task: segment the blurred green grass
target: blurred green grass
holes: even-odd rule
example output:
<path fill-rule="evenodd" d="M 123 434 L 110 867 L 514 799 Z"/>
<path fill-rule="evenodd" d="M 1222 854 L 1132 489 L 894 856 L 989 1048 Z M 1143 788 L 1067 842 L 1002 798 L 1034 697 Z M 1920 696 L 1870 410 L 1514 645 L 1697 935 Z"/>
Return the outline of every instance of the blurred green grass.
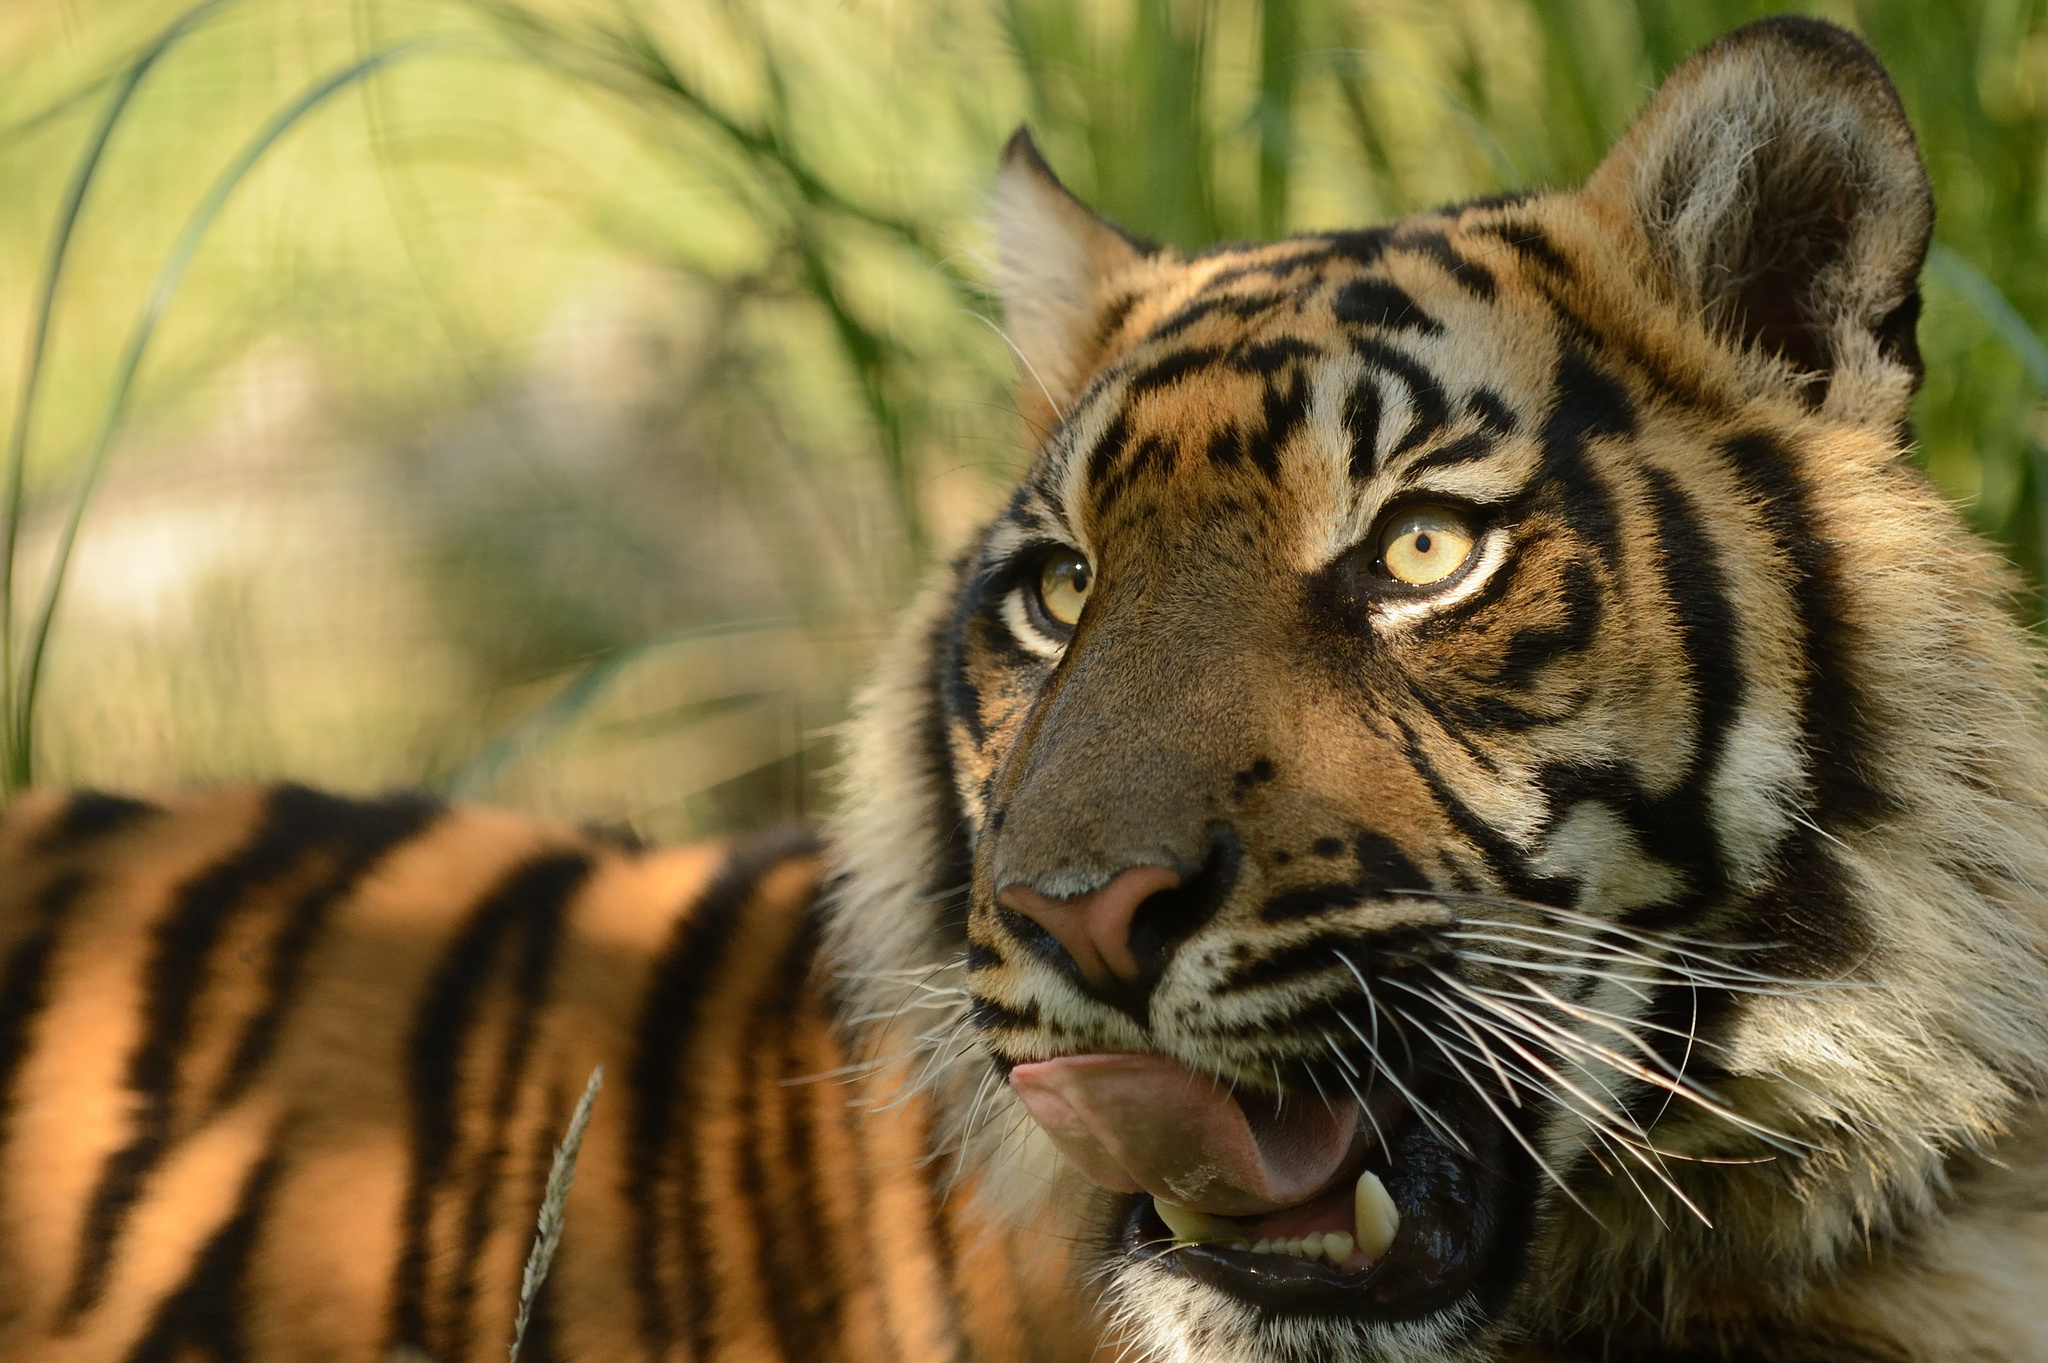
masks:
<path fill-rule="evenodd" d="M 1777 8 L 1733 0 L 852 0 L 836 4 L 725 0 L 227 0 L 204 13 L 136 86 L 83 201 L 40 352 L 33 320 L 60 204 L 125 70 L 184 10 L 149 0 L 82 0 L 0 13 L 0 376 L 11 423 L 38 353 L 40 384 L 25 432 L 8 779 L 124 785 L 285 773 L 354 788 L 413 782 L 685 836 L 809 811 L 850 684 L 925 565 L 956 546 L 1029 453 L 986 280 L 982 198 L 1002 138 L 1025 119 L 1070 185 L 1134 231 L 1182 246 L 1375 221 L 1442 201 L 1583 176 L 1669 66 L 1724 29 Z M 1892 69 L 1921 136 L 1941 208 L 1923 339 L 1930 375 L 1916 414 L 1922 463 L 2034 579 L 2048 547 L 2045 129 L 2048 104 L 2048 0 L 1804 5 L 1866 34 Z M 338 71 L 426 38 L 280 133 L 211 222 L 149 346 L 90 499 L 31 721 L 19 712 L 34 614 L 150 285 L 206 192 L 261 126 Z"/>

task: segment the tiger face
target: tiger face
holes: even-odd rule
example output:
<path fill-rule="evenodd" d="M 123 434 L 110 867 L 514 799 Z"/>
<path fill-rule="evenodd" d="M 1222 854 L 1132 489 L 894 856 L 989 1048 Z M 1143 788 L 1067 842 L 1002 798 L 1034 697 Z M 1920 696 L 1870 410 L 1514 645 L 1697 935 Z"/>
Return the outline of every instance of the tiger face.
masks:
<path fill-rule="evenodd" d="M 1987 1147 L 2043 1079 L 2048 991 L 2037 933 L 2048 836 L 2032 673 L 1994 601 L 2002 575 L 1902 457 L 1931 200 L 1910 131 L 1883 71 L 1857 39 L 1817 21 L 1775 20 L 1737 31 L 1679 69 L 1584 188 L 1472 204 L 1383 226 L 1184 256 L 1133 242 L 1067 195 L 1020 133 L 995 191 L 1005 305 L 1043 445 L 1008 505 L 913 617 L 858 731 L 831 950 L 868 1026 L 923 1052 L 967 1174 L 1010 1211 L 1093 1245 L 1113 1325 L 1148 1358 L 1226 1360 L 1474 1359 L 1503 1349 L 1726 1348 L 1818 1338 L 1845 1265 L 1923 1232 L 1962 1153 Z"/>

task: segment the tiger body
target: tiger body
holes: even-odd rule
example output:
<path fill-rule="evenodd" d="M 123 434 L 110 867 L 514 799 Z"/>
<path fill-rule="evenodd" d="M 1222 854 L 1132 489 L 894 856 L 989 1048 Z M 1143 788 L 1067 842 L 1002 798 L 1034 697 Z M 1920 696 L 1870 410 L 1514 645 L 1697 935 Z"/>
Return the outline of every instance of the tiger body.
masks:
<path fill-rule="evenodd" d="M 356 803 L 285 786 L 136 802 L 97 796 L 23 799 L 0 817 L 0 1044 L 8 1089 L 0 1212 L 0 1357 L 11 1360 L 503 1360 L 550 1157 L 591 1069 L 606 1066 L 566 1213 L 564 1239 L 521 1351 L 525 1359 L 1085 1359 L 1068 1336 L 1072 1312 L 1023 1308 L 1044 1255 L 1020 1257 L 974 1220 L 969 1199 L 934 1194 L 925 1113 L 889 1070 L 853 1070 L 813 967 L 818 854 L 799 832 L 662 853 L 565 827 L 408 797 Z"/>
<path fill-rule="evenodd" d="M 1375 228 L 1183 255 L 1133 241 L 1070 196 L 1020 135 L 995 186 L 1001 292 L 1040 449 L 1006 508 L 913 606 L 861 703 L 825 857 L 763 862 L 745 892 L 713 851 L 640 856 L 491 815 L 460 814 L 375 857 L 321 838 L 334 810 L 280 837 L 312 859 L 231 911 L 192 893 L 266 844 L 235 800 L 72 840 L 59 802 L 12 815 L 5 990 L 8 1357 L 270 1357 L 477 1356 L 502 1333 L 548 1146 L 589 1066 L 611 1067 L 542 1317 L 561 1358 L 1082 1358 L 1101 1348 L 1163 1363 L 1454 1363 L 1735 1358 L 1791 1363 L 2048 1360 L 2048 740 L 2034 655 L 2004 607 L 2014 583 L 1907 460 L 1931 194 L 1897 96 L 1867 48 L 1829 24 L 1785 18 L 1739 29 L 1677 70 L 1585 186 L 1475 203 Z M 499 901 L 566 837 L 589 866 L 551 909 Z M 338 866 L 355 878 L 330 903 L 291 897 Z"/>

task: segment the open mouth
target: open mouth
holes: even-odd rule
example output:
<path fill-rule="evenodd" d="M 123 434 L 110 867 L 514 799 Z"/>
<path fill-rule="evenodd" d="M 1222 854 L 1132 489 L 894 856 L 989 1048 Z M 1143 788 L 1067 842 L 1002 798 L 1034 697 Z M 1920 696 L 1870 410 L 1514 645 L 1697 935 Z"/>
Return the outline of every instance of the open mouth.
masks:
<path fill-rule="evenodd" d="M 1264 1310 L 1390 1320 L 1418 1318 L 1449 1309 L 1476 1291 L 1483 1307 L 1506 1290 L 1528 1215 L 1524 1181 L 1495 1121 L 1471 1120 L 1455 1088 L 1428 1095 L 1429 1121 L 1399 1096 L 1377 1088 L 1361 1102 L 1237 1093 L 1165 1056 L 1119 1053 L 1067 1056 L 1012 1068 L 1011 1083 L 1036 1121 L 1087 1176 L 1112 1191 L 1134 1194 L 1122 1223 L 1121 1247 L 1129 1257 L 1183 1273 Z"/>

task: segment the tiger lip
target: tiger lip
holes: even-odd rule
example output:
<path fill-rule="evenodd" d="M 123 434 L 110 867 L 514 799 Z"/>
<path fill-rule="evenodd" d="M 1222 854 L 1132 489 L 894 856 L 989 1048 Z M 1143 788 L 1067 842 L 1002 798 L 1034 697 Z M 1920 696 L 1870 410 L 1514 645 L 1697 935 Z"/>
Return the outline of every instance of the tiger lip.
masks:
<path fill-rule="evenodd" d="M 1410 1320 L 1452 1307 L 1475 1291 L 1487 1295 L 1505 1289 L 1530 1204 L 1516 1153 L 1452 1086 L 1429 1095 L 1432 1111 L 1462 1134 L 1449 1139 L 1382 1089 L 1369 1104 L 1284 1103 L 1239 1092 L 1163 1056 L 1103 1053 L 1015 1065 L 1010 1082 L 1034 1118 L 1075 1166 L 1103 1188 L 1132 1195 L 1121 1241 L 1127 1256 L 1204 1283 L 1263 1310 Z"/>

